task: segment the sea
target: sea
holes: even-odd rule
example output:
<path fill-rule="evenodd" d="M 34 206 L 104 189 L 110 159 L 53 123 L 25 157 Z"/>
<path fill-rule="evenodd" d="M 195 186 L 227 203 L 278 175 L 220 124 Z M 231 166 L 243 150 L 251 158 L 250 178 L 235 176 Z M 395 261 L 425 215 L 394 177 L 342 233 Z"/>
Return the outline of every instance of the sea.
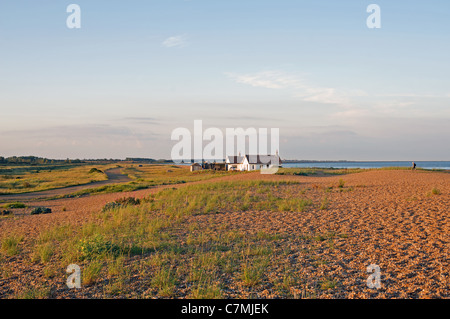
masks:
<path fill-rule="evenodd" d="M 352 169 L 356 168 L 367 169 L 374 168 L 397 167 L 412 167 L 412 162 L 410 161 L 343 161 L 338 161 L 336 162 L 295 162 L 283 163 L 281 167 L 288 168 L 345 168 Z M 416 161 L 416 168 L 431 169 L 437 169 L 450 170 L 450 161 Z"/>

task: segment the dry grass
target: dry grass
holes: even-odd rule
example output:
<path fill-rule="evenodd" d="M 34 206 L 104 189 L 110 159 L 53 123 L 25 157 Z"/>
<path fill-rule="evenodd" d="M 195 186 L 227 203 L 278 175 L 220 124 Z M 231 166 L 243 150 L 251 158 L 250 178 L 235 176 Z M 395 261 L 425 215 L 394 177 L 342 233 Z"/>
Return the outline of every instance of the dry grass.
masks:
<path fill-rule="evenodd" d="M 62 196 L 56 196 L 55 198 L 77 197 L 88 194 L 99 194 L 123 192 L 129 192 L 158 186 L 182 184 L 190 182 L 203 181 L 224 176 L 229 176 L 237 173 L 234 172 L 221 171 L 203 170 L 205 171 L 190 172 L 189 167 L 185 166 L 144 164 L 143 165 L 124 164 L 121 172 L 133 180 L 127 183 L 122 183 L 102 186 L 94 188 L 86 189 Z"/>
<path fill-rule="evenodd" d="M 32 278 L 56 288 L 57 297 L 137 298 L 395 298 L 403 295 L 409 298 L 448 297 L 449 286 L 448 261 L 448 216 L 441 210 L 449 204 L 448 192 L 443 191 L 440 196 L 425 196 L 433 187 L 445 190 L 450 184 L 447 174 L 417 174 L 406 171 L 375 171 L 346 176 L 344 190 L 354 188 L 352 192 L 342 191 L 338 187 L 326 192 L 327 185 L 339 185 L 339 177 L 322 177 L 306 182 L 302 176 L 279 176 L 243 175 L 240 181 L 207 182 L 170 188 L 144 197 L 138 205 L 124 205 L 99 211 L 83 222 L 48 227 L 35 238 L 18 238 L 10 234 L 5 238 L 0 260 L 5 289 L 0 287 L 0 297 L 14 297 L 20 293 L 37 298 L 47 296 L 32 290 L 24 291 Z M 63 289 L 66 276 L 64 269 L 71 263 L 79 264 L 82 270 L 83 287 L 80 291 Z M 378 291 L 369 290 L 364 283 L 367 276 L 365 268 L 370 263 L 380 264 L 383 276 L 383 288 Z M 427 268 L 416 268 L 421 264 L 428 264 Z M 407 201 L 413 195 L 418 201 Z M 35 216 L 49 219 L 53 216 Z"/>
<path fill-rule="evenodd" d="M 87 184 L 93 182 L 107 180 L 107 176 L 101 172 L 96 172 L 90 173 L 91 168 L 100 168 L 102 171 L 116 166 L 115 165 L 79 166 L 73 166 L 68 165 L 57 168 L 51 167 L 47 169 L 44 165 L 38 169 L 32 166 L 28 167 L 18 166 L 9 166 L 1 170 L 5 173 L 0 176 L 0 193 L 5 194 L 17 194 L 29 192 L 34 192 L 71 186 Z"/>

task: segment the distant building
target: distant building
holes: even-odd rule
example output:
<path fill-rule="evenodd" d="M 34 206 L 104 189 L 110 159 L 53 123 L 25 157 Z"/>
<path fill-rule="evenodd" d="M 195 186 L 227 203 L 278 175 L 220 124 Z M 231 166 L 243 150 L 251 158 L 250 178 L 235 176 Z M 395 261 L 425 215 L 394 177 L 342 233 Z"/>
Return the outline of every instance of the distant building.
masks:
<path fill-rule="evenodd" d="M 241 166 L 243 170 L 248 171 L 258 170 L 262 169 L 266 169 L 274 167 L 281 167 L 282 162 L 281 161 L 280 157 L 277 155 L 246 155 L 243 160 Z"/>
<path fill-rule="evenodd" d="M 277 151 L 277 155 L 259 155 L 231 156 L 227 156 L 225 162 L 217 163 L 204 162 L 201 164 L 195 163 L 190 166 L 191 173 L 192 172 L 205 169 L 210 170 L 227 171 L 253 171 L 263 169 L 267 169 L 275 167 L 281 167 L 282 163 Z"/>
<path fill-rule="evenodd" d="M 256 155 L 234 156 L 227 156 L 226 161 L 229 170 L 246 171 L 251 171 L 270 168 L 275 167 L 281 167 L 282 163 L 280 158 L 277 153 L 276 155 Z"/>
<path fill-rule="evenodd" d="M 209 163 L 207 162 L 203 164 L 203 168 L 206 169 L 208 169 L 220 171 L 226 171 L 227 169 L 227 164 L 225 163 L 215 163 L 217 162 Z"/>
<path fill-rule="evenodd" d="M 202 166 L 201 165 L 197 163 L 192 163 L 194 164 L 190 165 L 190 171 L 192 172 L 202 170 Z"/>
<path fill-rule="evenodd" d="M 244 156 L 227 156 L 226 161 L 227 166 L 227 170 L 234 170 L 241 171 L 244 169 L 241 169 L 241 164 L 244 158 Z"/>

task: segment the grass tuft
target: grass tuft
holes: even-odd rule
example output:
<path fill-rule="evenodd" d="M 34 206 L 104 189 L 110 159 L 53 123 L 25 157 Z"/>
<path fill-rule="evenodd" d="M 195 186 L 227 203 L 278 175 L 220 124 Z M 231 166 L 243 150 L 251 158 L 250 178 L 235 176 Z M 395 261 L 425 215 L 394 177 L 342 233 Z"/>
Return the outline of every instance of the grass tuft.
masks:
<path fill-rule="evenodd" d="M 103 263 L 100 261 L 91 261 L 85 268 L 82 272 L 82 284 L 85 285 L 90 285 L 94 283 L 99 279 L 101 271 L 103 267 Z"/>
<path fill-rule="evenodd" d="M 327 197 L 323 197 L 322 202 L 321 200 L 320 210 L 324 210 L 328 209 L 329 203 L 328 199 Z"/>
<path fill-rule="evenodd" d="M 242 269 L 242 276 L 241 278 L 245 286 L 252 287 L 258 285 L 262 281 L 264 273 L 268 265 L 268 259 L 264 258 L 256 259 L 252 261 L 247 261 L 243 264 Z"/>
<path fill-rule="evenodd" d="M 1 250 L 6 254 L 10 256 L 12 256 L 17 255 L 20 251 L 20 249 L 19 244 L 23 241 L 24 237 L 20 235 L 15 234 L 11 234 L 13 235 L 6 236 L 2 239 L 1 244 Z"/>
<path fill-rule="evenodd" d="M 441 191 L 437 188 L 434 187 L 431 191 L 432 194 L 435 195 L 440 195 L 441 193 Z"/>

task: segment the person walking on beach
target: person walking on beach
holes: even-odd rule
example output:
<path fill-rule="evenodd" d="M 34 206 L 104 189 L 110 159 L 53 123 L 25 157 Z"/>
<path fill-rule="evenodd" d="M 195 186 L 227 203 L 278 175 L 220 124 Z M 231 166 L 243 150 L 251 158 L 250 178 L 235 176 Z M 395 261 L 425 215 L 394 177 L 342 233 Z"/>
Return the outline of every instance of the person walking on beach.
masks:
<path fill-rule="evenodd" d="M 412 162 L 412 170 L 415 170 L 416 166 L 416 163 L 414 162 Z"/>

